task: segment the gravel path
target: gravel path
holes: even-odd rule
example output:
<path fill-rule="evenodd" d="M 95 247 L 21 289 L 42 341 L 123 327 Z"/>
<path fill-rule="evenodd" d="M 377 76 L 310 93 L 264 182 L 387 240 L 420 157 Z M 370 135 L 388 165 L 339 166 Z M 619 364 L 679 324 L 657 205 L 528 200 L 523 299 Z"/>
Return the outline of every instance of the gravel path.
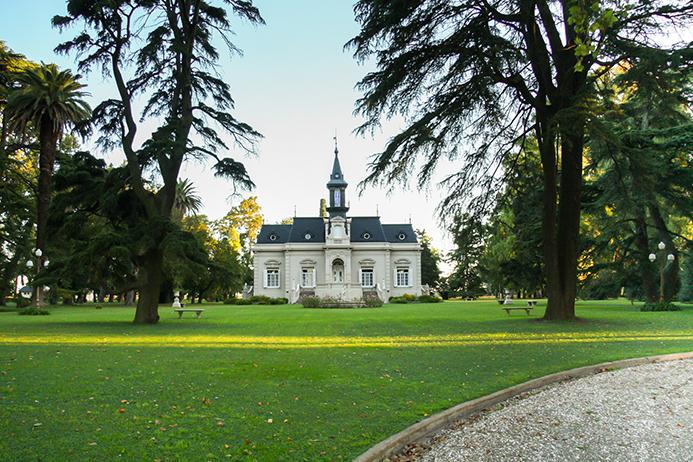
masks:
<path fill-rule="evenodd" d="M 452 428 L 443 431 L 429 441 L 430 447 L 410 448 L 410 454 L 394 460 L 446 461 L 693 461 L 693 360 L 682 360 L 628 368 L 550 386 L 532 394 L 507 401 L 502 408 L 459 423 Z"/>

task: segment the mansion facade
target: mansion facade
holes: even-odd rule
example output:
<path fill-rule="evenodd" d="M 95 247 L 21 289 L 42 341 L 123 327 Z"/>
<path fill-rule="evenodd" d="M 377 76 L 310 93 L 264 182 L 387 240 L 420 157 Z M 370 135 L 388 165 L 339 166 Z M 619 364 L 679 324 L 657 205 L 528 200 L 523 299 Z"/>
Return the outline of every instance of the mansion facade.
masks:
<path fill-rule="evenodd" d="M 295 217 L 292 224 L 263 224 L 253 249 L 254 255 L 254 294 L 275 297 L 285 297 L 293 304 L 303 295 L 328 296 L 347 301 L 360 299 L 365 295 L 376 295 L 386 303 L 390 297 L 408 294 L 421 295 L 421 248 L 411 224 L 382 224 L 378 216 L 362 217 L 351 217 L 347 215 L 346 189 L 348 185 L 343 176 L 338 157 L 338 151 L 336 147 L 332 172 L 327 186 L 329 193 L 328 217 Z"/>

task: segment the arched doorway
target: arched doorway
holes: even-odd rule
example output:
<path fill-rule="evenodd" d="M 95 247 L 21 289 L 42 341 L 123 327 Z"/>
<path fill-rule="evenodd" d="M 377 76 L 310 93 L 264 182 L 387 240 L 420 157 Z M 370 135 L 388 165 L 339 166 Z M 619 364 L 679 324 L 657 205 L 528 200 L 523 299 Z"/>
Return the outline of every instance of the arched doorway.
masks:
<path fill-rule="evenodd" d="M 341 259 L 337 258 L 332 262 L 332 266 L 333 282 L 336 283 L 344 283 L 344 263 Z"/>

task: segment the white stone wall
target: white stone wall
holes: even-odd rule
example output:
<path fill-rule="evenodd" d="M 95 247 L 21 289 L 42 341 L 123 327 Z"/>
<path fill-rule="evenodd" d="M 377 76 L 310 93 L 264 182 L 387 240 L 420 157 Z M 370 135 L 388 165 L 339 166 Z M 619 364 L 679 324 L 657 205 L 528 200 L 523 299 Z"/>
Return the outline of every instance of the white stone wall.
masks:
<path fill-rule="evenodd" d="M 350 245 L 325 247 L 325 244 L 308 244 L 258 245 L 254 250 L 254 294 L 289 298 L 289 291 L 294 290 L 301 280 L 301 274 L 303 266 L 314 266 L 316 274 L 316 294 L 323 296 L 328 295 L 337 297 L 343 295 L 352 298 L 361 295 L 360 270 L 363 265 L 373 268 L 375 283 L 385 290 L 386 298 L 408 294 L 420 295 L 421 291 L 421 266 L 420 247 L 416 244 L 364 243 L 353 243 Z M 265 272 L 269 262 L 280 267 L 280 288 L 265 288 Z M 343 258 L 345 265 L 345 277 L 344 284 L 333 284 L 331 262 L 336 257 Z M 408 287 L 395 287 L 396 276 L 395 272 L 398 265 L 406 265 L 409 269 L 409 279 L 410 283 Z"/>
<path fill-rule="evenodd" d="M 255 251 L 254 256 L 254 295 L 264 295 L 272 297 L 286 297 L 287 291 L 286 282 L 286 266 L 284 256 L 284 251 Z M 280 287 L 278 288 L 269 288 L 265 287 L 266 279 L 265 271 L 269 266 L 270 261 L 273 268 L 275 262 L 278 262 Z"/>

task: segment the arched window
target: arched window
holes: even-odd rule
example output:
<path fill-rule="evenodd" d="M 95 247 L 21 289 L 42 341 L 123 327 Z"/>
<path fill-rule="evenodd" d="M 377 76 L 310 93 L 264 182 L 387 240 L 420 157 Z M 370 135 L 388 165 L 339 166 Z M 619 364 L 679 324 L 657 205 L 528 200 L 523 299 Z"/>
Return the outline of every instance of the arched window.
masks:
<path fill-rule="evenodd" d="M 333 283 L 344 283 L 344 262 L 338 258 L 333 261 L 332 265 Z"/>

